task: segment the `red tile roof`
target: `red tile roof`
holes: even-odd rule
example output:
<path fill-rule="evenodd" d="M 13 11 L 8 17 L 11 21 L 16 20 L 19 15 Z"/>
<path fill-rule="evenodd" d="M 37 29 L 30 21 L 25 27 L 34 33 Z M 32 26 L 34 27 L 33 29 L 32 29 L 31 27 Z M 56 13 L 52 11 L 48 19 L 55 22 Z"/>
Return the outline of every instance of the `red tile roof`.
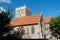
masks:
<path fill-rule="evenodd" d="M 49 23 L 51 21 L 52 17 L 50 16 L 46 17 L 43 19 L 44 24 L 45 23 Z"/>
<path fill-rule="evenodd" d="M 27 16 L 19 18 L 17 18 L 13 20 L 10 21 L 10 25 L 13 26 L 23 25 L 34 24 L 38 23 L 39 19 L 40 21 L 41 15 L 40 14 L 36 14 L 36 15 Z"/>

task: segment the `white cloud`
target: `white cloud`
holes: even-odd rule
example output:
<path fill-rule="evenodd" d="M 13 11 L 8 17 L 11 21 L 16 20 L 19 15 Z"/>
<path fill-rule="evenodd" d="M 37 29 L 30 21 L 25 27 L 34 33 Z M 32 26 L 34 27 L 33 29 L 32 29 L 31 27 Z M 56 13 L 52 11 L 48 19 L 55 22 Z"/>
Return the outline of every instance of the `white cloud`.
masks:
<path fill-rule="evenodd" d="M 0 0 L 0 2 L 5 3 L 11 3 L 11 0 Z"/>

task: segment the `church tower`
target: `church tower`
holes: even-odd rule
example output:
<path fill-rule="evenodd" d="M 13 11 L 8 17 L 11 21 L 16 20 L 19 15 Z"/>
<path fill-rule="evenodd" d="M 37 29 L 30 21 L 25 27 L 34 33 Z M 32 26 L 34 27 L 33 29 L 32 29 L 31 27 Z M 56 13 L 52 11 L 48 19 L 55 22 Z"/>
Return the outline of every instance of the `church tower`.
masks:
<path fill-rule="evenodd" d="M 24 6 L 16 8 L 16 15 L 15 16 L 16 18 L 26 16 L 31 15 L 31 13 L 30 9 L 25 6 L 27 5 L 24 5 Z"/>

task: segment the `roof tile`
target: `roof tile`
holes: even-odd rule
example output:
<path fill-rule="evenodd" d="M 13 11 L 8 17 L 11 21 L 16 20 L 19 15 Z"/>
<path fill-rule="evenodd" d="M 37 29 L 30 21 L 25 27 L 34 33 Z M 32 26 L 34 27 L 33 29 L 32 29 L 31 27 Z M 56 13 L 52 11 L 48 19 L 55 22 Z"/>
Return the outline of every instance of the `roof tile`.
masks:
<path fill-rule="evenodd" d="M 50 16 L 46 17 L 43 19 L 44 24 L 45 23 L 49 23 L 51 21 L 52 17 Z"/>
<path fill-rule="evenodd" d="M 14 19 L 10 21 L 10 25 L 12 26 L 23 25 L 34 24 L 38 23 L 39 19 L 40 21 L 41 15 L 40 14 L 36 14 L 36 15 L 27 16 Z"/>

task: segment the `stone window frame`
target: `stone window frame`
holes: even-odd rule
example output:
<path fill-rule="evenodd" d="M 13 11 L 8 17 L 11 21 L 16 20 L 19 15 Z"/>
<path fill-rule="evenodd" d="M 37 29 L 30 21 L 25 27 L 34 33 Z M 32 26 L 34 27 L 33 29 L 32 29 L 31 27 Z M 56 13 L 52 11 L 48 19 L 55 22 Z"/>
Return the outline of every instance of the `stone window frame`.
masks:
<path fill-rule="evenodd" d="M 20 12 L 20 10 L 16 10 L 19 12 Z"/>
<path fill-rule="evenodd" d="M 33 34 L 35 33 L 35 29 L 34 26 L 32 26 L 31 31 L 32 35 Z"/>
<path fill-rule="evenodd" d="M 29 27 L 27 27 L 27 34 L 29 34 Z"/>
<path fill-rule="evenodd" d="M 21 13 L 23 13 L 23 9 L 21 9 Z"/>

